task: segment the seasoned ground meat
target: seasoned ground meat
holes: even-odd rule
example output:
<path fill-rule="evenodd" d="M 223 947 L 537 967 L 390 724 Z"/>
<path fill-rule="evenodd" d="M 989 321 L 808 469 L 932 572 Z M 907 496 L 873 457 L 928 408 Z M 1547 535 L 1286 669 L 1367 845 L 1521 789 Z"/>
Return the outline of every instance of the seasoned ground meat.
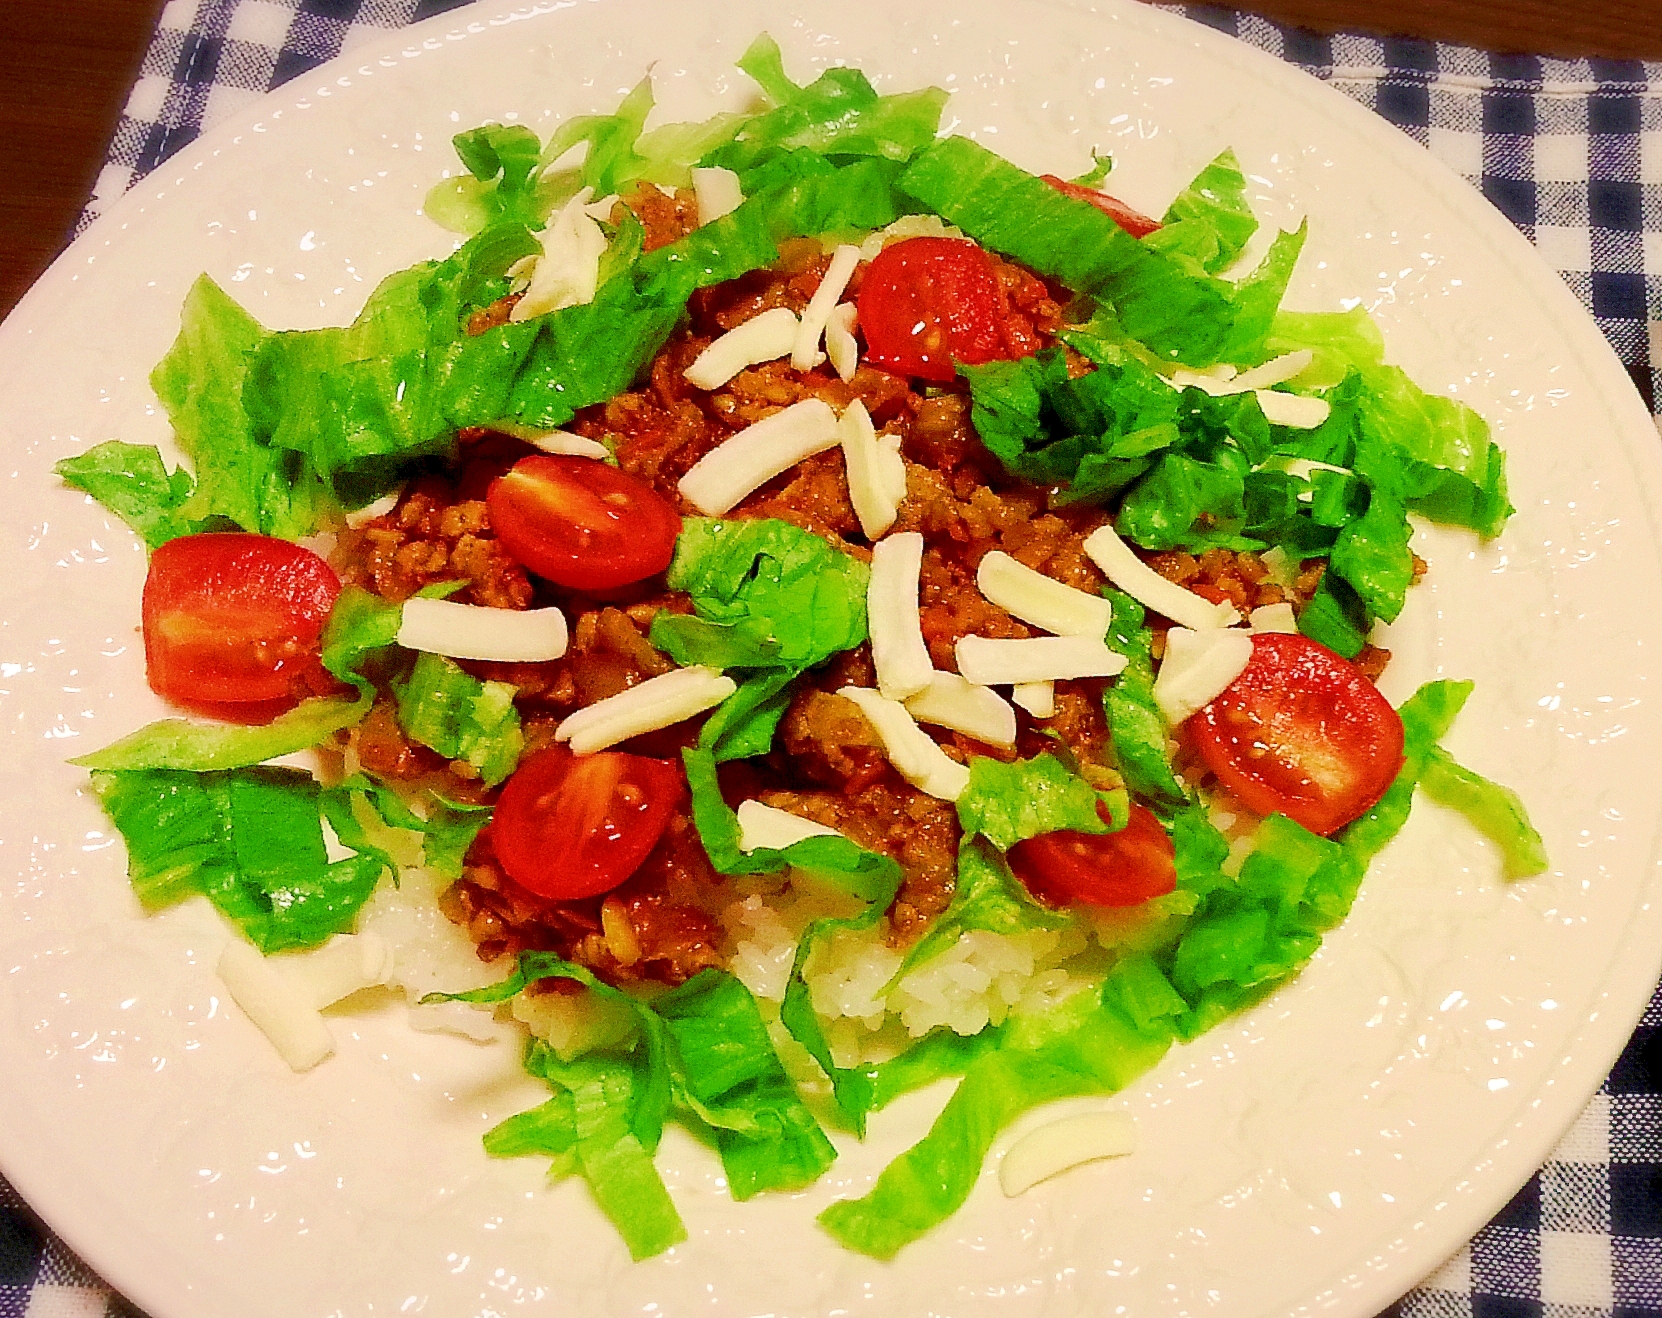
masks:
<path fill-rule="evenodd" d="M 779 360 L 748 368 L 712 392 L 692 387 L 684 372 L 714 338 L 762 312 L 780 306 L 801 314 L 830 260 L 817 242 L 786 243 L 778 267 L 694 294 L 686 326 L 665 344 L 640 386 L 578 413 L 568 428 L 607 445 L 621 466 L 691 514 L 676 485 L 697 461 L 738 431 L 806 398 L 821 398 L 839 412 L 858 397 L 883 432 L 901 437 L 908 486 L 894 530 L 923 532 L 927 543 L 920 582 L 921 626 L 935 667 L 956 671 L 955 644 L 965 636 L 1027 638 L 1034 630 L 982 596 L 975 583 L 978 565 L 993 549 L 1088 593 L 1106 584 L 1082 544 L 1108 517 L 1100 508 L 1051 506 L 1049 493 L 1012 480 L 974 434 L 968 397 L 958 386 L 919 394 L 904 380 L 864 365 L 845 383 L 826 364 L 804 373 Z M 466 581 L 460 600 L 518 608 L 556 603 L 567 613 L 572 639 L 566 656 L 547 663 L 464 665 L 479 677 L 513 685 L 530 751 L 548 744 L 562 718 L 672 668 L 648 638 L 655 614 L 690 607 L 656 581 L 596 600 L 529 578 L 498 549 L 483 500 L 489 481 L 529 449 L 513 440 L 469 431 L 462 471 L 453 482 L 427 480 L 405 494 L 393 512 L 342 539 L 348 578 L 397 600 L 434 581 Z M 835 693 L 843 685 L 874 686 L 869 646 L 862 645 L 804 676 L 782 718 L 771 754 L 722 766 L 721 784 L 730 806 L 754 798 L 829 826 L 900 864 L 904 882 L 889 915 L 894 945 L 911 943 L 952 899 L 960 831 L 955 809 L 902 781 L 858 706 Z M 733 895 L 730 882 L 713 871 L 684 809 L 637 872 L 611 895 L 574 902 L 552 902 L 520 889 L 496 863 L 487 828 L 443 902 L 448 916 L 466 927 L 486 960 L 531 948 L 552 950 L 610 980 L 679 982 L 730 953 L 717 915 Z M 1101 790 L 1120 785 L 1103 710 L 1103 679 L 1056 682 L 1054 716 L 1042 721 L 1022 714 L 1016 747 L 1000 750 L 936 729 L 936 739 L 955 760 L 1059 754 Z M 851 504 L 844 461 L 834 449 L 807 459 L 751 494 L 731 515 L 778 518 L 813 532 L 862 560 L 870 553 Z M 1213 600 L 1229 600 L 1243 611 L 1284 600 L 1301 609 L 1319 584 L 1323 561 L 1307 560 L 1292 586 L 1279 586 L 1259 555 L 1216 550 L 1150 556 L 1155 571 Z M 1052 344 L 1063 317 L 1056 291 L 1022 268 L 994 259 L 1016 340 L 1028 351 Z M 383 778 L 418 778 L 448 771 L 438 757 L 402 737 L 390 707 L 378 707 L 357 737 L 360 762 Z M 674 240 L 697 224 L 692 196 L 639 185 L 619 202 L 641 220 L 648 250 Z M 700 718 L 616 748 L 671 760 L 697 737 Z M 476 317 L 479 327 L 507 319 L 511 296 Z M 1373 677 L 1389 656 L 1370 648 L 1358 662 Z M 1070 352 L 1070 374 L 1091 369 Z M 1157 654 L 1165 620 L 1155 618 Z"/>
<path fill-rule="evenodd" d="M 455 493 L 441 482 L 425 482 L 404 495 L 392 512 L 341 534 L 333 560 L 345 583 L 362 585 L 389 600 L 402 601 L 430 584 L 459 581 L 466 583 L 452 598 L 460 602 L 520 610 L 530 606 L 534 589 L 524 568 L 503 550 L 490 530 L 487 508 L 482 498 L 453 501 Z"/>
<path fill-rule="evenodd" d="M 733 895 L 725 880 L 711 869 L 689 818 L 679 813 L 634 876 L 609 895 L 572 902 L 556 902 L 536 896 L 515 884 L 496 863 L 487 828 L 470 852 L 464 876 L 441 897 L 441 911 L 453 921 L 466 927 L 484 961 L 515 955 L 524 950 L 553 951 L 614 983 L 648 980 L 674 984 L 725 960 L 721 927 L 715 915 Z"/>

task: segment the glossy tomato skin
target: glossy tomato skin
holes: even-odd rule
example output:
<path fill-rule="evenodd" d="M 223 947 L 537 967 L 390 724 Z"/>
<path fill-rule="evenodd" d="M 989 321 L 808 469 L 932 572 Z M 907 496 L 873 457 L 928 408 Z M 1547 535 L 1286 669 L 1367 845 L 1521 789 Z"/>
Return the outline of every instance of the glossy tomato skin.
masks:
<path fill-rule="evenodd" d="M 152 555 L 142 597 L 142 623 L 148 683 L 162 697 L 191 707 L 264 706 L 262 713 L 273 714 L 330 685 L 319 659 L 321 633 L 341 588 L 337 575 L 321 557 L 304 547 L 257 534 L 232 532 L 189 535 L 163 543 Z"/>
<path fill-rule="evenodd" d="M 1086 186 L 1064 180 L 1057 176 L 1048 174 L 1040 176 L 1042 181 L 1067 196 L 1086 201 L 1113 220 L 1134 238 L 1140 238 L 1162 227 L 1160 222 L 1144 215 L 1110 195 Z"/>
<path fill-rule="evenodd" d="M 1253 657 L 1234 683 L 1184 724 L 1201 758 L 1226 788 L 1257 814 L 1283 813 L 1314 833 L 1326 836 L 1365 813 L 1383 794 L 1403 764 L 1403 728 L 1398 714 L 1365 676 L 1341 656 L 1302 635 L 1260 634 L 1253 637 Z"/>
<path fill-rule="evenodd" d="M 1125 829 L 1101 835 L 1069 831 L 1049 833 L 1019 842 L 1007 853 L 1012 869 L 1034 896 L 1057 907 L 1075 903 L 1111 907 L 1128 907 L 1175 890 L 1176 880 L 1173 842 L 1154 815 L 1144 806 L 1132 804 Z M 1107 823 L 1106 812 L 1098 808 Z"/>
<path fill-rule="evenodd" d="M 914 237 L 886 246 L 866 270 L 858 298 L 858 322 L 867 344 L 866 361 L 893 373 L 942 384 L 955 378 L 955 363 L 976 364 L 1016 357 L 1007 329 L 1011 311 L 988 254 L 971 240 L 939 237 Z"/>
<path fill-rule="evenodd" d="M 489 828 L 496 856 L 510 877 L 532 893 L 556 901 L 574 901 L 610 892 L 631 876 L 656 845 L 684 791 L 682 771 L 672 762 L 611 751 L 578 757 L 560 745 L 526 757 L 504 785 Z"/>
<path fill-rule="evenodd" d="M 668 568 L 682 519 L 668 501 L 639 479 L 598 460 L 572 456 L 537 454 L 523 458 L 490 485 L 486 498 L 491 527 L 506 549 L 531 572 L 557 584 L 582 591 L 604 591 L 636 582 Z"/>

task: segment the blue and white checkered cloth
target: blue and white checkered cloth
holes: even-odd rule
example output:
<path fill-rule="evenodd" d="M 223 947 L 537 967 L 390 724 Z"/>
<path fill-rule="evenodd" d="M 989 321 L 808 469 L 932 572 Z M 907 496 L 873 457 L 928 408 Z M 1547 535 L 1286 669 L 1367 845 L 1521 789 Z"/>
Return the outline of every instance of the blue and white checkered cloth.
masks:
<path fill-rule="evenodd" d="M 1654 413 L 1662 409 L 1662 63 L 1502 56 L 1439 43 L 1311 33 L 1226 10 L 1187 5 L 1179 11 L 1306 69 L 1388 119 L 1473 183 L 1529 237 L 1588 307 Z M 1390 1318 L 1662 1318 L 1662 994 L 1660 990 L 1616 1067 L 1545 1166 L 1475 1240 L 1389 1311 Z M 464 0 L 171 0 L 162 16 L 82 224 L 200 132 L 264 92 L 377 34 L 459 6 Z M 33 1219 L 0 1179 L 0 1318 L 140 1318 Z"/>

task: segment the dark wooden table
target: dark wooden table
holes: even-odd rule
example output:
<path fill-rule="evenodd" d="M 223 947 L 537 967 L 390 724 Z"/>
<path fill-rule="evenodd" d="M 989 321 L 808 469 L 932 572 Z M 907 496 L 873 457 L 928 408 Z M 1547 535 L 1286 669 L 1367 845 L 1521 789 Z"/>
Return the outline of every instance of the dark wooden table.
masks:
<path fill-rule="evenodd" d="M 0 0 L 0 314 L 7 312 L 63 246 L 97 176 L 109 141 L 162 6 L 162 0 Z M 1349 30 L 1450 40 L 1495 50 L 1576 56 L 1591 55 L 1662 60 L 1662 0 L 1251 0 L 1244 9 L 1325 31 Z"/>

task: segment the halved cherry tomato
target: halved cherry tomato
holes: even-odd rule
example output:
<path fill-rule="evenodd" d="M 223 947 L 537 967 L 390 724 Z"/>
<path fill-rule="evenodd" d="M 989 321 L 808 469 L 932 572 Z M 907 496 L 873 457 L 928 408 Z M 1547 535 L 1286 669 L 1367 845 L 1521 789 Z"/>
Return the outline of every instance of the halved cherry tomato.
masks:
<path fill-rule="evenodd" d="M 1327 648 L 1299 634 L 1255 634 L 1252 659 L 1232 685 L 1188 720 L 1186 727 L 1202 759 L 1224 786 L 1260 815 L 1279 812 L 1323 837 L 1363 814 L 1383 794 L 1403 764 L 1403 729 L 1399 716 L 1368 679 L 1350 663 Z"/>
<path fill-rule="evenodd" d="M 589 458 L 537 454 L 523 458 L 488 488 L 487 505 L 492 527 L 500 541 L 531 573 L 577 590 L 605 590 L 641 580 L 668 567 L 682 518 L 662 496 L 638 479 L 608 464 Z"/>
<path fill-rule="evenodd" d="M 967 238 L 914 237 L 886 246 L 867 268 L 858 298 L 858 321 L 867 343 L 866 360 L 893 373 L 943 383 L 955 378 L 955 362 L 974 364 L 1016 357 L 1005 328 L 1010 315 L 1008 301 L 985 251 Z"/>
<path fill-rule="evenodd" d="M 1132 906 L 1174 890 L 1176 883 L 1173 842 L 1148 808 L 1132 804 L 1127 825 L 1118 831 L 1100 835 L 1071 831 L 1052 832 L 1019 842 L 1007 852 L 1013 871 L 1035 897 L 1057 907 L 1073 903 L 1113 907 Z M 1107 823 L 1107 812 L 1099 805 L 1099 813 Z"/>
<path fill-rule="evenodd" d="M 257 534 L 233 532 L 188 535 L 163 543 L 151 557 L 141 607 L 148 683 L 162 697 L 191 706 L 274 703 L 271 714 L 330 684 L 319 660 L 319 638 L 341 587 L 337 575 L 320 556 L 298 545 Z"/>
<path fill-rule="evenodd" d="M 1056 175 L 1040 175 L 1043 182 L 1067 196 L 1088 202 L 1117 223 L 1134 238 L 1140 238 L 1162 227 L 1160 222 L 1142 214 L 1114 197 L 1087 186 L 1063 180 Z"/>
<path fill-rule="evenodd" d="M 531 892 L 555 900 L 576 900 L 608 892 L 628 879 L 658 842 L 683 791 L 682 771 L 671 762 L 611 751 L 578 757 L 560 745 L 525 758 L 504 785 L 490 825 L 495 854 L 511 878 Z"/>

